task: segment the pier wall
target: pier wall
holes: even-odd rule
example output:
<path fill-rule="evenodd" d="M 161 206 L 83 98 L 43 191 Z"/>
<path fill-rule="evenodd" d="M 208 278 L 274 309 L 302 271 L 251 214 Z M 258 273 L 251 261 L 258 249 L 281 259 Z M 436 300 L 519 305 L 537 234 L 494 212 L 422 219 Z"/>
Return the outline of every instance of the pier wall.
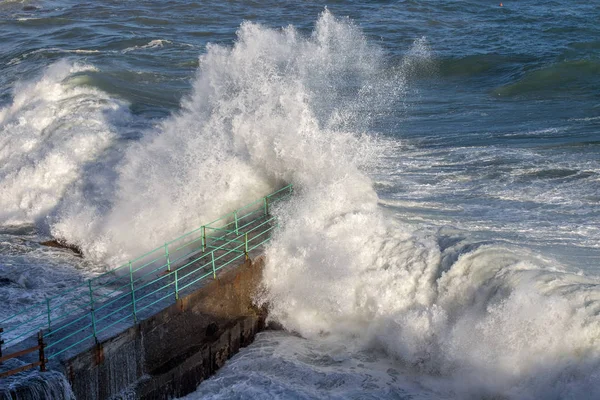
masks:
<path fill-rule="evenodd" d="M 200 383 L 214 373 L 236 352 L 253 341 L 255 335 L 265 327 L 266 310 L 257 308 L 252 300 L 261 282 L 264 259 L 260 257 L 218 275 L 218 279 L 208 282 L 201 288 L 165 309 L 116 336 L 63 362 L 64 372 L 78 400 L 132 399 L 165 399 L 182 396 L 194 391 Z"/>

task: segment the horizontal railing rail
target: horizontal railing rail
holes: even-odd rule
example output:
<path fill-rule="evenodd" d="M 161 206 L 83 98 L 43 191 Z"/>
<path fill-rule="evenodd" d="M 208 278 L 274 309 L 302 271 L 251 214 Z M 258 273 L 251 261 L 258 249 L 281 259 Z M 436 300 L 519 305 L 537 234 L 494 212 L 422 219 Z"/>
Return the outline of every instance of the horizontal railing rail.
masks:
<path fill-rule="evenodd" d="M 47 343 L 45 347 L 49 359 L 55 358 L 67 351 L 92 340 L 98 342 L 100 334 L 109 334 L 111 329 L 122 329 L 157 311 L 168 303 L 177 301 L 181 295 L 192 291 L 200 281 L 209 277 L 215 279 L 218 271 L 242 259 L 247 259 L 249 252 L 261 246 L 269 240 L 277 221 L 270 214 L 270 206 L 290 196 L 293 190 L 292 184 L 182 235 L 130 261 L 57 295 L 51 297 L 1 321 L 0 325 L 3 329 L 4 346 L 9 347 L 31 336 L 33 332 L 44 330 Z"/>
<path fill-rule="evenodd" d="M 34 346 L 3 356 L 0 352 L 0 364 L 11 359 L 17 358 L 35 351 L 38 351 L 38 361 L 0 372 L 0 378 L 4 378 L 35 367 L 39 366 L 41 372 L 46 372 L 46 364 L 48 361 L 45 356 L 45 345 L 42 331 L 38 331 L 38 344 Z M 2 331 L 0 328 L 0 334 Z"/>

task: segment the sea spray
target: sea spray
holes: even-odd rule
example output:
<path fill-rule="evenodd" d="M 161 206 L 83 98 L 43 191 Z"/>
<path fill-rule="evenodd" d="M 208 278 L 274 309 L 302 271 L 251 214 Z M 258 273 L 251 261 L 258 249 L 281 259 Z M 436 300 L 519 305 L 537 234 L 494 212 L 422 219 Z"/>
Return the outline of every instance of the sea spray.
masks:
<path fill-rule="evenodd" d="M 129 148 L 118 166 L 114 195 L 107 200 L 108 207 L 95 207 L 85 202 L 63 202 L 53 217 L 51 226 L 53 235 L 80 247 L 88 258 L 122 260 L 158 245 L 168 238 L 176 236 L 265 194 L 285 183 L 294 183 L 299 192 L 320 184 L 314 177 L 319 175 L 330 181 L 345 176 L 345 184 L 352 186 L 361 185 L 375 199 L 368 177 L 358 171 L 373 155 L 373 140 L 364 135 L 370 116 L 387 111 L 401 85 L 382 79 L 381 50 L 368 44 L 362 32 L 349 21 L 339 21 L 326 10 L 319 20 L 312 36 L 306 39 L 290 26 L 277 31 L 247 21 L 239 28 L 237 39 L 232 49 L 211 44 L 200 58 L 200 65 L 191 95 L 183 100 L 181 110 Z M 362 123 L 360 130 L 345 129 Z"/>
<path fill-rule="evenodd" d="M 124 104 L 93 88 L 70 85 L 68 79 L 73 76 L 95 70 L 92 66 L 61 61 L 50 66 L 40 78 L 31 82 L 23 82 L 15 87 L 12 104 L 0 110 L 0 220 L 1 224 L 45 223 L 44 218 L 53 211 L 76 182 L 85 180 L 86 165 L 95 160 L 110 146 L 116 136 L 110 125 L 109 118 L 121 118 L 114 115 L 123 113 Z"/>
<path fill-rule="evenodd" d="M 37 368 L 26 370 L 26 371 L 3 378 L 2 385 L 0 388 L 0 400 L 44 400 L 48 399 L 59 400 L 76 400 L 67 378 L 62 373 L 55 371 L 49 371 L 41 373 Z M 26 363 L 17 359 L 11 359 L 2 364 L 2 371 L 13 369 L 24 366 Z"/>
<path fill-rule="evenodd" d="M 599 389 L 592 379 L 600 373 L 598 346 L 600 326 L 597 313 L 600 297 L 597 280 L 571 274 L 543 258 L 521 249 L 489 244 L 475 244 L 462 241 L 442 249 L 430 233 L 416 231 L 385 221 L 379 212 L 367 209 L 336 209 L 338 196 L 322 196 L 318 207 L 303 207 L 297 203 L 290 214 L 280 211 L 283 217 L 290 217 L 267 250 L 268 263 L 265 272 L 265 296 L 262 300 L 270 304 L 270 316 L 287 328 L 313 340 L 345 344 L 357 351 L 368 349 L 383 349 L 410 372 L 437 377 L 432 389 L 443 382 L 444 392 L 453 392 L 468 398 L 504 395 L 514 398 L 535 398 L 541 392 L 549 399 L 559 394 L 578 397 L 590 393 L 598 395 Z"/>

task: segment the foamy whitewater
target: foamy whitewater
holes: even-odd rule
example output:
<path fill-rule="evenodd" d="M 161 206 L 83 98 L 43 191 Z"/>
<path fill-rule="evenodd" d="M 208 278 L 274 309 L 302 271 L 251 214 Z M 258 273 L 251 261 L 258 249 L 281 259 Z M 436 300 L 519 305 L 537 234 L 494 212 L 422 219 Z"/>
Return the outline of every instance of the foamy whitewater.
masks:
<path fill-rule="evenodd" d="M 90 59 L 61 58 L 48 64 L 27 80 L 15 80 L 0 110 L 0 269 L 4 317 L 73 283 L 145 251 L 288 183 L 294 183 L 294 198 L 273 209 L 281 224 L 265 251 L 267 261 L 259 304 L 269 304 L 271 319 L 280 323 L 287 331 L 264 333 L 186 399 L 324 398 L 465 399 L 600 399 L 600 264 L 600 162 L 596 130 L 577 136 L 590 145 L 578 153 L 560 136 L 598 121 L 575 115 L 561 127 L 524 129 L 516 125 L 483 133 L 452 128 L 469 110 L 454 112 L 432 133 L 400 133 L 419 123 L 418 103 L 436 104 L 427 91 L 433 77 L 454 74 L 444 59 L 438 59 L 426 34 L 415 35 L 399 55 L 367 36 L 358 19 L 339 17 L 326 9 L 309 30 L 282 23 L 283 29 L 247 20 L 238 27 L 234 40 L 209 44 L 202 50 L 189 92 L 170 116 L 149 118 L 133 106 L 148 94 L 125 94 L 94 62 L 94 57 L 118 57 L 192 46 L 171 37 L 82 48 Z M 38 239 L 50 236 L 81 248 L 85 259 L 37 245 Z M 547 141 L 543 147 L 501 143 L 513 137 Z M 23 54 L 8 54 L 7 68 L 16 68 L 28 60 Z M 493 112 L 482 107 L 475 118 L 481 126 Z M 142 79 L 159 82 L 149 71 L 141 71 Z M 517 90 L 509 85 L 495 91 Z"/>

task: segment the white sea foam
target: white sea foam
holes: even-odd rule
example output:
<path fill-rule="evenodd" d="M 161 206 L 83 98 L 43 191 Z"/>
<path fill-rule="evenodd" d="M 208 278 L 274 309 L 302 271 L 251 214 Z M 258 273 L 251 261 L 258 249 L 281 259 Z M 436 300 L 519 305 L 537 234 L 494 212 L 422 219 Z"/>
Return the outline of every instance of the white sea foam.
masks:
<path fill-rule="evenodd" d="M 129 47 L 125 49 L 122 50 L 122 53 L 127 53 L 132 51 L 162 47 L 166 44 L 171 44 L 172 42 L 168 40 L 160 39 L 155 39 L 146 44 L 147 45 Z"/>
<path fill-rule="evenodd" d="M 600 334 L 598 281 L 569 273 L 551 265 L 550 261 L 518 249 L 491 245 L 475 247 L 453 245 L 441 250 L 434 235 L 411 233 L 406 227 L 390 225 L 376 212 L 337 209 L 337 201 L 331 201 L 327 211 L 307 210 L 310 198 L 298 199 L 286 225 L 267 252 L 269 262 L 265 271 L 266 299 L 271 305 L 271 317 L 306 337 L 355 344 L 356 348 L 381 347 L 403 364 L 427 376 L 439 376 L 448 393 L 458 393 L 458 398 L 480 398 L 488 396 L 506 396 L 510 398 L 546 398 L 561 397 L 588 398 L 598 396 L 600 389 L 594 381 L 600 374 L 599 349 Z"/>
<path fill-rule="evenodd" d="M 569 118 L 568 121 L 578 121 L 588 122 L 593 121 L 600 120 L 600 116 L 596 117 L 592 117 L 578 118 Z"/>
<path fill-rule="evenodd" d="M 97 54 L 101 52 L 99 50 L 85 49 L 70 49 L 58 48 L 55 47 L 51 48 L 44 48 L 31 51 L 24 54 L 18 57 L 13 58 L 5 64 L 8 66 L 16 65 L 20 63 L 24 60 L 33 55 L 40 53 L 52 53 L 75 54 Z M 94 67 L 89 66 L 90 69 Z"/>
<path fill-rule="evenodd" d="M 438 400 L 445 397 L 424 392 L 420 384 L 411 379 L 410 375 L 403 375 L 395 363 L 380 352 L 366 351 L 357 354 L 348 351 L 343 343 L 328 343 L 311 341 L 281 332 L 265 332 L 258 335 L 254 343 L 226 363 L 216 376 L 204 382 L 199 386 L 198 391 L 183 398 L 188 400 L 205 399 L 315 399 L 401 399 Z"/>

